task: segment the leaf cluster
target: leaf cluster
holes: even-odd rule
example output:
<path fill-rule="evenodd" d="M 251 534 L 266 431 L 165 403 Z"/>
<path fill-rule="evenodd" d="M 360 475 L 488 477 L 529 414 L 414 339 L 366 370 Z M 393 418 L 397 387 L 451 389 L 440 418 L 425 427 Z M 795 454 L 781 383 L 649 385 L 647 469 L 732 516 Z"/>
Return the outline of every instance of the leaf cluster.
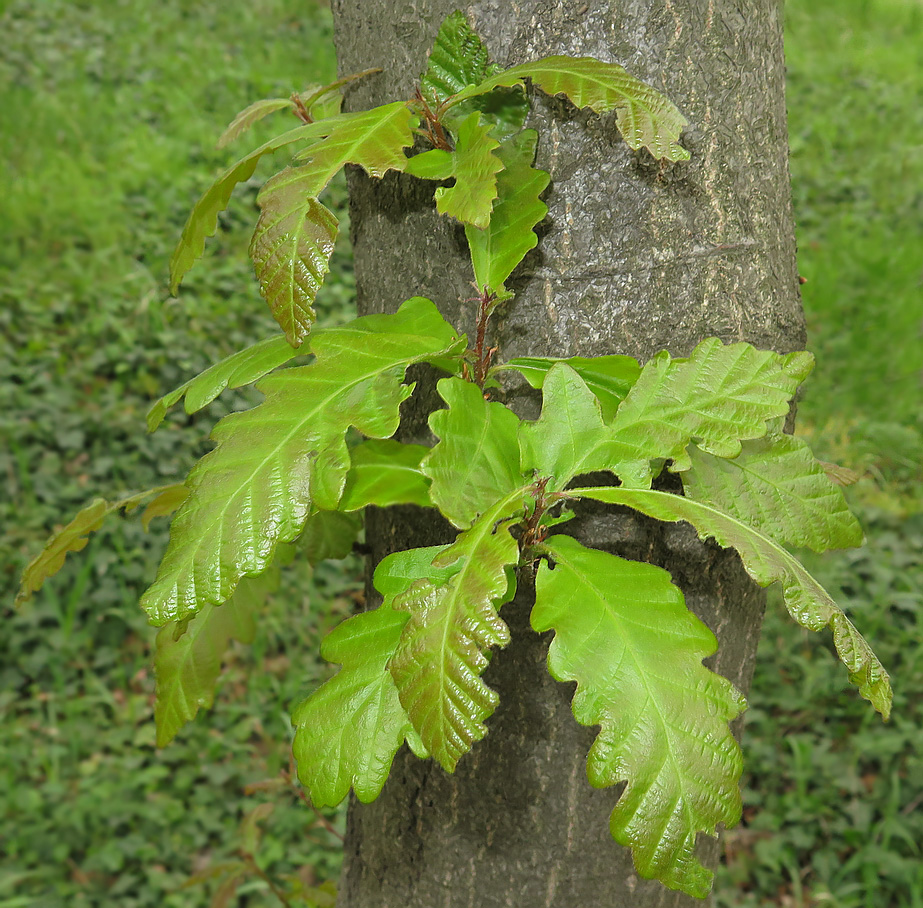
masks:
<path fill-rule="evenodd" d="M 614 64 L 555 56 L 500 72 L 459 12 L 444 22 L 414 98 L 357 113 L 311 114 L 333 85 L 290 103 L 304 123 L 251 152 L 225 172 L 194 208 L 173 261 L 174 286 L 196 260 L 235 184 L 250 177 L 262 155 L 294 143 L 308 143 L 291 166 L 265 183 L 251 253 L 263 293 L 285 334 L 233 355 L 157 401 L 148 418 L 151 431 L 181 398 L 191 413 L 229 389 L 257 381 L 263 403 L 220 420 L 210 435 L 216 447 L 196 464 L 181 489 L 159 490 L 147 510 L 151 516 L 177 509 L 166 554 L 141 604 L 159 631 L 156 654 L 158 743 L 165 744 L 212 698 L 223 652 L 233 638 L 246 643 L 279 565 L 299 555 L 312 563 L 348 554 L 357 538 L 363 508 L 410 504 L 437 509 L 459 532 L 449 545 L 392 553 L 374 571 L 382 606 L 347 619 L 326 638 L 321 654 L 341 670 L 294 709 L 294 751 L 300 778 L 316 806 L 338 805 L 351 789 L 362 802 L 377 797 L 401 745 L 451 771 L 487 730 L 498 696 L 481 677 L 493 652 L 511 639 L 501 608 L 513 598 L 524 571 L 535 575 L 534 631 L 555 633 L 547 664 L 554 679 L 577 683 L 572 712 L 579 723 L 600 728 L 586 764 L 591 785 L 626 785 L 611 814 L 611 835 L 632 850 L 639 874 L 697 897 L 708 895 L 712 875 L 695 857 L 696 836 L 739 821 L 742 759 L 728 724 L 746 706 L 740 691 L 702 664 L 717 648 L 716 636 L 686 608 L 683 594 L 664 570 L 586 547 L 561 531 L 582 498 L 628 507 L 663 521 L 689 521 L 702 538 L 736 549 L 749 575 L 762 586 L 780 583 L 788 613 L 805 629 L 831 628 L 836 649 L 859 692 L 887 719 L 892 698 L 888 675 L 850 620 L 784 546 L 824 548 L 857 545 L 863 536 L 837 488 L 803 444 L 780 431 L 794 395 L 814 364 L 808 353 L 779 354 L 708 337 L 685 359 L 661 353 L 643 365 L 628 356 L 514 359 L 493 367 L 485 339 L 490 314 L 509 295 L 503 285 L 534 244 L 549 175 L 533 167 L 537 134 L 523 128 L 527 111 L 522 80 L 615 119 L 628 144 L 670 161 L 688 156 L 677 142 L 685 120 L 670 102 Z M 452 185 L 435 189 L 436 208 L 464 224 L 481 304 L 473 346 L 424 298 L 407 299 L 394 314 L 368 316 L 312 333 L 313 308 L 336 236 L 336 220 L 317 198 L 345 164 L 360 165 L 374 178 L 393 170 Z M 437 388 L 445 407 L 430 414 L 433 448 L 396 442 L 402 403 L 415 391 L 405 372 L 419 363 L 444 372 Z M 111 511 L 140 503 L 138 496 L 111 504 L 97 500 L 51 541 L 23 577 L 25 595 L 37 588 Z M 498 375 L 515 371 L 543 394 L 540 417 L 525 421 L 504 404 Z M 652 482 L 664 468 L 682 477 L 684 496 L 652 489 Z M 229 131 L 234 137 L 259 116 L 284 106 L 270 102 L 244 111 Z M 579 476 L 606 473 L 603 486 L 580 486 Z M 408 157 L 418 135 L 435 147 Z M 290 366 L 296 349 L 311 361 Z"/>
<path fill-rule="evenodd" d="M 286 168 L 266 182 L 257 199 L 261 211 L 249 249 L 261 293 L 292 347 L 300 347 L 315 321 L 314 301 L 323 284 L 338 232 L 337 218 L 318 199 L 337 172 L 347 164 L 359 165 L 373 178 L 394 170 L 437 182 L 455 181 L 435 188 L 437 210 L 462 222 L 470 248 L 478 291 L 504 294 L 504 282 L 537 240 L 533 230 L 548 210 L 540 199 L 550 175 L 534 167 L 537 133 L 522 129 L 529 109 L 524 80 L 530 80 L 536 87 L 602 114 L 615 111 L 617 129 L 632 149 L 645 148 L 658 159 L 685 160 L 690 155 L 677 143 L 686 120 L 670 101 L 617 65 L 588 58 L 550 57 L 504 70 L 488 62 L 487 50 L 458 11 L 443 22 L 414 97 L 361 112 L 340 113 L 341 89 L 351 81 L 375 73 L 372 69 L 290 97 L 259 100 L 240 113 L 221 137 L 222 146 L 237 140 L 256 122 L 280 110 L 292 113 L 302 122 L 246 154 L 222 173 L 193 208 L 171 261 L 171 286 L 174 292 L 203 252 L 236 185 L 251 178 L 262 157 L 297 144 L 296 166 Z M 434 147 L 417 154 L 419 140 Z"/>

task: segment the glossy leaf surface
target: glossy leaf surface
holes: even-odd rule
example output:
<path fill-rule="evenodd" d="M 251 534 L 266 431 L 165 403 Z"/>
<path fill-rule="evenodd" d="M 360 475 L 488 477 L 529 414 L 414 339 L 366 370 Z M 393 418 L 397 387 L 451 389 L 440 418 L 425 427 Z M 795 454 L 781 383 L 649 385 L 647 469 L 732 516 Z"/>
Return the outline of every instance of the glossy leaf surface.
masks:
<path fill-rule="evenodd" d="M 466 89 L 457 96 L 460 100 L 503 86 L 514 85 L 527 78 L 549 95 L 565 94 L 578 108 L 588 107 L 599 113 L 616 111 L 618 129 L 631 149 L 647 148 L 655 158 L 674 161 L 687 160 L 691 155 L 677 143 L 687 121 L 673 103 L 650 86 L 627 73 L 621 66 L 587 57 L 551 56 L 529 63 L 521 64 L 493 75 L 477 86 Z"/>
<path fill-rule="evenodd" d="M 309 332 L 316 318 L 313 303 L 329 269 L 329 263 L 338 233 L 338 222 L 335 216 L 315 198 L 304 195 L 297 183 L 287 179 L 295 171 L 287 169 L 267 183 L 257 198 L 261 211 L 250 245 L 249 251 L 262 295 L 291 346 L 298 346 Z"/>
<path fill-rule="evenodd" d="M 733 827 L 742 814 L 738 783 L 742 768 L 741 754 L 727 724 L 746 706 L 743 697 L 727 680 L 703 667 L 702 660 L 717 651 L 717 639 L 686 607 L 683 595 L 663 569 L 583 547 L 569 536 L 551 537 L 544 546 L 556 564 L 552 571 L 544 561 L 538 570 L 532 625 L 537 632 L 555 631 L 548 657 L 549 671 L 559 682 L 577 681 L 572 710 L 579 723 L 601 728 L 587 758 L 590 783 L 598 788 L 628 782 L 609 821 L 612 835 L 621 844 L 631 847 L 638 873 L 699 898 L 711 889 L 712 875 L 695 857 L 696 834 L 703 831 L 715 836 L 718 822 Z"/>
<path fill-rule="evenodd" d="M 518 436 L 520 422 L 513 412 L 498 402 L 487 402 L 476 384 L 456 378 L 446 378 L 438 383 L 438 392 L 449 408 L 435 411 L 429 417 L 430 428 L 440 440 L 422 463 L 422 471 L 433 481 L 430 493 L 433 502 L 455 526 L 464 529 L 470 527 L 478 517 L 499 499 L 527 483 L 521 471 Z"/>
<path fill-rule="evenodd" d="M 413 134 L 411 130 L 412 113 L 404 102 L 396 102 L 361 112 L 342 114 L 321 122 L 334 123 L 334 128 L 327 130 L 326 137 L 296 156 L 297 160 L 308 162 L 290 171 L 285 180 L 307 197 L 317 197 L 341 168 L 350 163 L 362 166 L 370 176 L 381 177 L 389 170 L 403 170 L 407 160 L 403 149 L 413 144 Z M 271 180 L 260 194 L 271 191 Z"/>
<path fill-rule="evenodd" d="M 344 436 L 351 425 L 370 437 L 387 438 L 398 428 L 400 404 L 412 391 L 401 382 L 407 365 L 457 350 L 459 342 L 431 301 L 416 297 L 407 301 L 395 315 L 371 315 L 323 333 L 311 345 L 316 358 L 311 365 L 283 370 L 263 380 L 258 388 L 266 395 L 263 403 L 249 411 L 232 414 L 219 422 L 211 436 L 219 445 L 198 463 L 186 481 L 192 492 L 173 520 L 170 542 L 153 585 L 142 597 L 142 604 L 155 624 L 191 616 L 205 604 L 220 604 L 231 595 L 241 577 L 261 573 L 268 565 L 277 544 L 296 538 L 312 510 L 337 507 L 349 467 L 349 453 Z"/>
<path fill-rule="evenodd" d="M 767 536 L 715 508 L 690 499 L 657 491 L 614 488 L 574 489 L 567 494 L 630 507 L 659 520 L 689 522 L 703 539 L 712 538 L 723 547 L 736 549 L 748 574 L 762 587 L 777 582 L 782 584 L 785 605 L 796 623 L 817 632 L 826 626 L 831 628 L 837 653 L 849 672 L 851 680 L 886 720 L 890 712 L 892 695 L 889 676 L 865 640 L 829 595 L 793 556 Z"/>
<path fill-rule="evenodd" d="M 788 434 L 774 433 L 763 438 L 744 442 L 741 453 L 733 459 L 718 458 L 691 446 L 689 450 L 691 467 L 683 475 L 683 488 L 687 496 L 713 506 L 785 545 L 804 547 L 820 552 L 833 548 L 862 545 L 863 534 L 859 523 L 849 510 L 841 489 L 831 481 L 804 441 Z"/>
<path fill-rule="evenodd" d="M 566 364 L 560 363 L 553 366 L 544 379 L 542 413 L 536 422 L 523 424 L 521 431 L 522 465 L 524 471 L 552 478 L 547 487 L 549 491 L 561 491 L 575 475 L 602 470 L 610 470 L 616 458 L 617 446 L 611 431 L 604 423 L 599 402 L 579 375 Z"/>
<path fill-rule="evenodd" d="M 411 615 L 389 666 L 398 689 L 400 700 L 428 751 L 448 771 L 453 771 L 459 758 L 487 732 L 483 723 L 497 705 L 497 695 L 480 677 L 488 661 L 484 651 L 494 646 L 506 646 L 510 632 L 496 610 L 512 597 L 515 587 L 509 571 L 518 562 L 518 545 L 503 522 L 522 511 L 522 492 L 508 496 L 486 512 L 472 528 L 459 535 L 455 543 L 438 553 L 430 566 L 404 558 L 400 570 L 409 574 L 415 566 L 421 573 L 407 578 L 408 586 L 402 588 L 393 581 L 397 572 L 385 566 L 384 570 L 393 583 L 384 604 Z"/>
<path fill-rule="evenodd" d="M 550 176 L 547 172 L 533 167 L 537 137 L 535 130 L 525 130 L 501 144 L 495 153 L 505 168 L 497 174 L 497 198 L 493 206 L 488 225 L 482 230 L 467 224 L 465 229 L 478 291 L 504 292 L 504 283 L 528 252 L 537 245 L 538 239 L 533 229 L 546 215 L 547 207 L 540 197 L 549 184 Z"/>
<path fill-rule="evenodd" d="M 242 387 L 255 381 L 299 354 L 284 337 L 276 336 L 266 339 L 227 357 L 162 397 L 152 406 L 147 415 L 147 429 L 152 433 L 162 422 L 168 410 L 183 398 L 186 413 L 197 412 L 217 398 L 224 390 Z"/>
<path fill-rule="evenodd" d="M 666 352 L 659 353 L 644 365 L 638 378 L 619 407 L 611 425 L 619 445 L 617 472 L 625 486 L 648 488 L 651 481 L 650 460 L 672 458 L 674 472 L 689 469 L 687 446 L 693 439 L 700 448 L 719 457 L 735 457 L 741 452 L 741 441 L 765 436 L 768 420 L 788 415 L 790 399 L 813 366 L 813 357 L 805 351 L 783 355 L 757 349 L 743 342 L 725 346 L 716 337 L 703 340 L 688 359 L 672 360 Z"/>
<path fill-rule="evenodd" d="M 423 445 L 405 444 L 390 439 L 366 441 L 351 449 L 351 464 L 339 506 L 339 510 L 348 511 L 359 510 L 369 505 L 384 507 L 402 504 L 414 504 L 425 507 L 432 506 L 429 489 L 431 483 L 421 470 L 421 461 L 431 450 Z"/>
<path fill-rule="evenodd" d="M 208 709 L 212 706 L 223 657 L 232 639 L 251 644 L 256 632 L 255 618 L 268 596 L 278 586 L 278 570 L 271 569 L 259 577 L 245 578 L 230 599 L 221 606 L 206 606 L 190 620 L 184 630 L 179 622 L 170 622 L 160 629 L 156 639 L 154 661 L 156 681 L 155 717 L 158 747 L 166 746 L 183 726 L 195 717 L 200 708 Z"/>
<path fill-rule="evenodd" d="M 455 10 L 441 25 L 429 58 L 427 70 L 422 76 L 420 84 L 421 92 L 431 108 L 437 108 L 447 100 L 468 86 L 477 84 L 500 70 L 499 66 L 488 64 L 488 51 L 476 33 L 469 26 L 463 13 Z M 480 111 L 484 122 L 488 124 L 495 138 L 503 139 L 521 130 L 529 111 L 528 100 L 520 89 L 499 88 L 487 94 L 480 95 L 449 109 L 443 120 L 454 130 L 475 110 Z"/>
<path fill-rule="evenodd" d="M 541 389 L 548 373 L 555 364 L 562 363 L 574 370 L 583 380 L 599 401 L 604 419 L 607 423 L 612 420 L 620 404 L 640 374 L 641 367 L 634 358 L 620 354 L 596 357 L 573 357 L 560 359 L 537 357 L 518 357 L 493 368 L 492 373 L 507 370 L 514 370 L 520 373 L 533 388 Z"/>
<path fill-rule="evenodd" d="M 293 720 L 296 729 L 293 747 L 299 778 L 316 806 L 334 806 L 342 801 L 352 787 L 359 801 L 368 803 L 377 797 L 388 775 L 395 754 L 405 739 L 418 756 L 427 755 L 400 703 L 395 685 L 387 667 L 408 616 L 381 606 L 348 619 L 332 631 L 323 642 L 321 653 L 325 660 L 342 664 L 340 671 L 294 709 Z"/>

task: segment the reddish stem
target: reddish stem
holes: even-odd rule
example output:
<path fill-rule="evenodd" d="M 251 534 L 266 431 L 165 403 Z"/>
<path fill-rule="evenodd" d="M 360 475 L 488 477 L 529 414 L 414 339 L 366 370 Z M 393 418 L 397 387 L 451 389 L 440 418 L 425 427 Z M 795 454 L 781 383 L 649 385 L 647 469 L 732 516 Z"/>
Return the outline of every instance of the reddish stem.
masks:
<path fill-rule="evenodd" d="M 441 116 L 442 108 L 440 107 L 434 112 L 418 86 L 415 92 L 416 99 L 421 106 L 425 122 L 425 134 L 427 138 L 434 147 L 451 152 L 452 148 L 441 122 Z"/>
<path fill-rule="evenodd" d="M 521 551 L 526 551 L 534 545 L 543 541 L 547 529 L 541 525 L 541 520 L 548 507 L 555 502 L 545 497 L 546 490 L 550 477 L 543 477 L 537 481 L 534 488 L 535 504 L 533 512 L 524 524 L 524 530 L 520 542 Z"/>
<path fill-rule="evenodd" d="M 300 120 L 306 124 L 310 124 L 314 122 L 313 117 L 301 98 L 296 92 L 291 95 L 291 100 L 294 106 L 294 113 Z"/>
<path fill-rule="evenodd" d="M 485 290 L 478 298 L 479 302 L 479 310 L 477 319 L 474 373 L 474 381 L 482 390 L 484 385 L 493 355 L 497 348 L 489 348 L 485 350 L 487 326 L 493 309 L 493 304 L 496 298 L 496 294 Z"/>

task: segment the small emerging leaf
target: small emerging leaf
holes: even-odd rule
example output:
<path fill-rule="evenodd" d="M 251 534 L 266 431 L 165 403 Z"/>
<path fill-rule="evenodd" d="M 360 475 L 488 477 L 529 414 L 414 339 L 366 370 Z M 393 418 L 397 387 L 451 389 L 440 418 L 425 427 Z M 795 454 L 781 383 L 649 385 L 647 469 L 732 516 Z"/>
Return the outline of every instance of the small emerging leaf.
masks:
<path fill-rule="evenodd" d="M 539 197 L 549 184 L 550 176 L 547 172 L 533 167 L 537 137 L 535 130 L 525 130 L 502 143 L 495 153 L 505 168 L 497 175 L 497 197 L 492 210 L 489 223 L 483 230 L 466 224 L 465 230 L 478 289 L 482 293 L 488 290 L 503 294 L 504 283 L 529 251 L 536 246 L 538 239 L 533 229 L 545 216 L 548 209 Z"/>
<path fill-rule="evenodd" d="M 805 442 L 788 434 L 774 433 L 763 438 L 744 442 L 741 453 L 733 459 L 718 458 L 690 446 L 690 468 L 683 476 L 683 488 L 687 496 L 718 508 L 783 544 L 810 548 L 818 553 L 834 548 L 862 545 L 863 530 L 849 510 L 841 490 L 831 482 Z"/>
<path fill-rule="evenodd" d="M 438 188 L 435 193 L 436 205 L 439 213 L 451 216 L 466 224 L 481 228 L 486 228 L 490 220 L 493 202 L 497 197 L 497 174 L 505 166 L 495 152 L 500 143 L 490 135 L 489 127 L 480 121 L 480 112 L 473 112 L 459 127 L 455 150 L 451 152 L 435 149 L 407 160 L 406 172 L 427 179 L 444 179 L 451 176 L 456 178 L 455 186 Z"/>
<path fill-rule="evenodd" d="M 544 380 L 542 413 L 537 421 L 523 424 L 520 433 L 523 472 L 533 472 L 551 479 L 547 487 L 549 491 L 558 491 L 564 488 L 573 477 L 580 474 L 611 469 L 617 448 L 612 432 L 604 423 L 599 402 L 579 375 L 564 362 L 552 366 Z"/>
<path fill-rule="evenodd" d="M 819 461 L 820 464 L 829 480 L 833 483 L 841 487 L 849 486 L 854 484 L 862 478 L 861 474 L 841 465 L 832 463 L 825 461 Z"/>
<path fill-rule="evenodd" d="M 385 559 L 380 570 L 387 579 L 385 605 L 411 614 L 389 666 L 403 706 L 429 752 L 450 773 L 461 756 L 487 732 L 483 723 L 497 705 L 497 695 L 479 677 L 488 663 L 483 651 L 493 646 L 506 646 L 510 632 L 496 610 L 513 596 L 516 587 L 510 570 L 518 561 L 518 547 L 506 524 L 523 509 L 524 488 L 496 503 L 452 545 L 441 550 L 428 566 L 401 553 Z M 392 559 L 400 559 L 400 570 L 387 566 Z M 394 581 L 403 572 L 406 586 Z"/>
<path fill-rule="evenodd" d="M 519 421 L 515 414 L 500 403 L 486 401 L 478 385 L 458 378 L 447 378 L 438 382 L 438 392 L 449 408 L 435 411 L 429 416 L 429 425 L 439 441 L 423 462 L 422 471 L 432 480 L 431 497 L 440 512 L 457 527 L 467 530 L 477 518 L 500 498 L 525 484 L 526 480 L 521 471 L 518 439 Z"/>
<path fill-rule="evenodd" d="M 316 806 L 334 806 L 340 803 L 352 788 L 361 802 L 368 803 L 377 797 L 388 776 L 394 756 L 405 739 L 419 757 L 427 754 L 399 701 L 397 691 L 386 665 L 397 645 L 408 616 L 383 606 L 347 619 L 325 638 L 321 652 L 325 660 L 342 664 L 340 671 L 295 708 L 292 719 L 296 729 L 293 747 L 299 778 Z"/>
<path fill-rule="evenodd" d="M 455 11 L 443 21 L 429 56 L 428 67 L 420 82 L 421 93 L 432 109 L 437 109 L 450 98 L 468 86 L 477 84 L 500 70 L 498 66 L 488 64 L 488 53 L 479 36 L 470 28 L 462 11 Z M 479 111 L 496 139 L 502 140 L 516 133 L 522 128 L 529 111 L 529 104 L 522 90 L 499 88 L 451 108 L 445 112 L 444 121 L 454 131 L 473 111 Z"/>
<path fill-rule="evenodd" d="M 492 90 L 499 86 L 512 86 L 528 78 L 549 95 L 565 94 L 577 108 L 589 107 L 599 114 L 616 110 L 618 128 L 628 145 L 635 150 L 646 147 L 655 158 L 674 161 L 687 160 L 690 156 L 688 151 L 677 143 L 687 121 L 672 102 L 650 86 L 627 73 L 621 66 L 587 57 L 551 56 L 529 63 L 521 64 L 495 74 L 477 86 L 470 87 L 456 95 L 456 100 L 461 101 Z"/>
<path fill-rule="evenodd" d="M 490 74 L 487 49 L 477 34 L 468 24 L 463 12 L 456 10 L 442 22 L 429 55 L 427 70 L 421 77 L 420 86 L 421 92 L 428 103 L 437 106 L 469 85 L 478 84 Z"/>
<path fill-rule="evenodd" d="M 562 363 L 573 369 L 583 380 L 599 401 L 604 421 L 610 423 L 620 404 L 638 378 L 641 368 L 634 358 L 622 355 L 609 355 L 596 357 L 573 357 L 562 359 L 535 357 L 525 357 L 515 358 L 492 369 L 491 374 L 505 370 L 514 370 L 520 373 L 533 388 L 541 389 L 550 370 L 556 363 Z"/>
<path fill-rule="evenodd" d="M 559 681 L 577 681 L 572 710 L 579 723 L 601 728 L 588 756 L 588 780 L 597 788 L 628 782 L 611 816 L 610 829 L 615 840 L 631 848 L 640 875 L 702 899 L 710 891 L 713 875 L 695 857 L 696 834 L 703 831 L 715 837 L 718 822 L 733 827 L 741 817 L 741 801 L 738 784 L 742 769 L 741 754 L 727 724 L 746 706 L 743 697 L 727 680 L 705 668 L 701 662 L 718 648 L 715 636 L 685 605 L 684 597 L 664 569 L 587 548 L 568 536 L 555 536 L 544 544 L 556 567 L 541 563 L 536 580 L 536 599 L 531 622 L 537 632 L 556 631 L 548 653 L 549 672 Z"/>
<path fill-rule="evenodd" d="M 156 679 L 155 719 L 157 728 L 157 747 L 164 747 L 171 742 L 179 730 L 194 718 L 200 708 L 211 708 L 224 654 L 232 639 L 251 644 L 256 630 L 255 617 L 269 596 L 278 586 L 278 571 L 272 569 L 259 577 L 245 578 L 230 599 L 221 606 L 206 606 L 188 622 L 185 631 L 181 633 L 177 622 L 170 622 L 161 628 L 156 637 L 154 664 Z"/>
<path fill-rule="evenodd" d="M 261 211 L 250 245 L 249 252 L 260 287 L 260 292 L 291 345 L 296 348 L 309 333 L 316 316 L 313 303 L 329 269 L 329 260 L 334 248 L 338 232 L 338 222 L 335 216 L 315 198 L 306 196 L 290 176 L 296 172 L 288 168 L 267 183 L 257 198 Z"/>
<path fill-rule="evenodd" d="M 421 469 L 421 461 L 431 450 L 423 445 L 403 444 L 391 439 L 365 441 L 351 450 L 351 465 L 338 509 L 345 511 L 360 510 L 369 505 L 384 507 L 402 504 L 414 504 L 425 507 L 432 507 L 429 489 L 429 480 Z"/>
<path fill-rule="evenodd" d="M 284 109 L 293 109 L 293 104 L 291 98 L 274 98 L 272 99 L 261 99 L 251 104 L 237 115 L 218 140 L 217 145 L 219 149 L 225 147 L 246 132 L 257 122 L 274 112 Z"/>
<path fill-rule="evenodd" d="M 710 537 L 723 547 L 736 549 L 747 572 L 759 585 L 765 587 L 777 582 L 782 583 L 785 606 L 796 622 L 809 630 L 818 631 L 827 625 L 832 629 L 836 650 L 849 672 L 850 680 L 886 720 L 890 713 L 892 694 L 889 676 L 867 643 L 829 595 L 793 556 L 767 536 L 712 507 L 690 499 L 658 491 L 615 488 L 584 488 L 571 490 L 567 494 L 630 507 L 656 519 L 667 521 L 689 521 L 703 540 Z"/>
<path fill-rule="evenodd" d="M 144 530 L 148 530 L 151 522 L 154 518 L 168 516 L 172 514 L 181 506 L 188 496 L 189 490 L 183 482 L 166 487 L 153 499 L 149 502 L 141 516 L 141 523 Z"/>
<path fill-rule="evenodd" d="M 180 400 L 185 398 L 184 406 L 187 413 L 197 412 L 217 398 L 225 389 L 235 389 L 251 383 L 298 355 L 298 351 L 293 348 L 284 337 L 276 336 L 264 340 L 231 355 L 220 361 L 161 398 L 152 406 L 147 415 L 147 429 L 152 433 L 162 422 L 168 410 Z"/>

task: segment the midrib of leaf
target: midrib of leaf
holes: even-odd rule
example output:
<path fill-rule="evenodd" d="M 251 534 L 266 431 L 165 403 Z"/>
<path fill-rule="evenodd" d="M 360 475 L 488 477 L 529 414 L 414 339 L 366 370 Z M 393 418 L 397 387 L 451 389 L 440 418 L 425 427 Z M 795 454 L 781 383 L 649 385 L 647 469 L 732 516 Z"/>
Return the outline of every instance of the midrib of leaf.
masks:
<path fill-rule="evenodd" d="M 890 713 L 892 695 L 889 677 L 877 657 L 842 610 L 796 558 L 774 540 L 730 515 L 696 500 L 659 491 L 609 487 L 568 489 L 567 496 L 586 497 L 612 504 L 629 506 L 657 519 L 674 522 L 685 521 L 692 523 L 701 538 L 713 537 L 723 548 L 743 549 L 730 535 L 746 540 L 754 559 L 740 557 L 745 570 L 760 585 L 767 586 L 774 581 L 783 585 L 783 601 L 791 617 L 801 626 L 816 632 L 830 625 L 839 658 L 850 672 L 851 680 L 886 721 Z M 865 647 L 856 672 L 846 662 L 850 655 L 839 645 L 838 630 L 859 637 Z M 804 590 L 814 615 L 806 614 L 804 608 L 797 609 L 789 594 L 791 587 Z M 709 527 L 700 529 L 683 510 L 702 513 L 709 521 Z M 782 573 L 778 576 L 766 554 L 767 549 L 783 566 Z M 731 526 L 731 533 L 721 532 L 722 523 Z M 871 676 L 879 668 L 883 676 L 876 679 Z M 653 506 L 645 509 L 644 501 L 651 502 Z M 861 680 L 864 671 L 868 681 Z"/>
<path fill-rule="evenodd" d="M 496 522 L 502 519 L 508 508 L 525 494 L 527 487 L 523 487 L 508 495 L 487 512 L 480 520 L 481 528 L 472 538 L 471 544 L 466 546 L 469 551 L 478 549 L 483 540 L 494 533 Z M 449 617 L 458 613 L 459 590 L 464 586 L 463 580 L 474 566 L 477 560 L 469 555 L 465 557 L 460 571 L 451 578 L 454 585 L 450 602 L 452 607 L 446 610 Z M 440 651 L 440 667 L 441 689 L 448 689 L 446 682 L 446 661 L 444 654 L 448 648 L 449 634 L 455 622 L 446 619 L 443 627 L 441 653 Z M 495 528 L 497 532 L 507 532 L 506 527 Z"/>
<path fill-rule="evenodd" d="M 629 653 L 635 668 L 635 676 L 641 680 L 646 693 L 648 706 L 652 706 L 657 715 L 666 737 L 671 743 L 663 760 L 661 768 L 668 758 L 677 779 L 687 780 L 675 758 L 675 748 L 672 744 L 674 738 L 673 731 L 682 732 L 667 721 L 649 684 L 648 673 L 643 666 L 629 642 L 631 638 L 627 635 L 622 635 L 622 642 L 625 652 Z M 577 570 L 572 563 L 568 563 L 568 569 L 582 577 L 587 585 L 604 605 L 605 610 L 615 627 L 624 627 L 625 622 L 610 605 L 608 595 L 593 582 L 593 576 Z M 673 805 L 683 802 L 683 811 L 687 818 L 686 828 L 696 828 L 697 824 L 693 817 L 687 800 L 678 795 Z M 660 680 L 676 689 L 678 685 L 670 678 L 659 676 Z M 650 625 L 639 624 L 637 625 L 650 631 Z M 685 790 L 688 786 L 680 784 L 680 791 Z M 692 733 L 686 732 L 687 737 Z M 674 815 L 672 810 L 669 816 Z"/>
<path fill-rule="evenodd" d="M 459 616 L 467 611 L 459 592 L 465 588 L 465 580 L 471 571 L 475 573 L 480 564 L 473 555 L 487 538 L 497 532 L 508 532 L 507 519 L 528 491 L 528 486 L 523 486 L 505 496 L 481 516 L 475 526 L 465 532 L 464 547 L 458 551 L 458 557 L 450 562 L 445 556 L 453 554 L 451 546 L 437 556 L 446 567 L 451 566 L 455 560 L 461 560 L 460 570 L 434 589 L 452 583 L 451 591 L 446 601 L 439 638 L 438 667 L 439 691 L 451 692 L 449 698 L 453 704 L 457 702 L 457 695 L 454 691 L 454 684 L 449 676 L 446 653 L 451 651 L 450 638 Z M 445 724 L 445 710 L 440 708 L 441 695 L 424 715 L 429 717 L 435 710 L 440 717 L 439 729 L 442 742 L 455 739 L 455 730 Z M 419 734 L 426 723 L 421 718 L 414 726 Z M 408 622 L 404 633 L 412 624 Z M 479 698 L 472 697 L 477 703 Z"/>
<path fill-rule="evenodd" d="M 377 147 L 381 145 L 381 140 L 376 136 L 380 130 L 394 126 L 394 120 L 407 109 L 402 103 L 399 108 L 396 104 L 392 114 L 371 126 L 369 130 L 351 139 L 347 136 L 345 140 L 335 131 L 320 142 L 308 149 L 299 156 L 308 159 L 304 166 L 309 168 L 320 160 L 320 167 L 311 173 L 322 177 L 322 181 L 316 188 L 312 182 L 310 196 L 317 196 L 339 170 L 347 163 L 355 163 L 367 169 L 367 157 L 357 152 L 373 138 Z M 290 182 L 299 182 L 296 178 Z M 374 167 L 375 172 L 381 168 Z"/>
<path fill-rule="evenodd" d="M 315 406 L 305 414 L 303 418 L 297 423 L 247 477 L 246 484 L 251 484 L 255 476 L 259 473 L 270 463 L 277 458 L 286 445 L 297 435 L 301 434 L 305 425 L 310 422 L 317 412 L 322 411 L 329 402 L 351 390 L 357 386 L 381 373 L 382 369 L 373 369 L 356 380 L 342 384 L 335 385 L 333 390 L 319 400 Z M 227 511 L 234 497 L 230 497 L 222 509 L 218 513 L 223 516 Z M 243 480 L 239 485 L 244 486 Z M 284 542 L 291 540 L 278 540 Z"/>

